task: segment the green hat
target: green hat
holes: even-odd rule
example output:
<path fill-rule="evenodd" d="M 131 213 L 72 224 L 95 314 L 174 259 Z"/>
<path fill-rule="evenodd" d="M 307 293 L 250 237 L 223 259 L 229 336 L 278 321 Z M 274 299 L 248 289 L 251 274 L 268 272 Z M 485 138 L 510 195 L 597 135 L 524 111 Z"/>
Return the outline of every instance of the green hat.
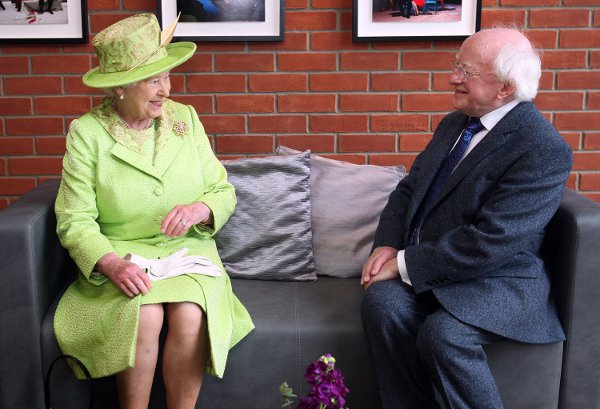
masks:
<path fill-rule="evenodd" d="M 99 62 L 99 66 L 92 69 L 83 76 L 83 83 L 88 86 L 98 88 L 109 88 L 131 83 L 148 78 L 174 68 L 189 59 L 194 53 L 196 46 L 193 42 L 179 42 L 170 44 L 177 24 L 177 19 L 161 33 L 159 24 L 155 15 L 148 13 L 130 16 L 106 28 L 97 34 L 92 43 L 95 49 Z"/>

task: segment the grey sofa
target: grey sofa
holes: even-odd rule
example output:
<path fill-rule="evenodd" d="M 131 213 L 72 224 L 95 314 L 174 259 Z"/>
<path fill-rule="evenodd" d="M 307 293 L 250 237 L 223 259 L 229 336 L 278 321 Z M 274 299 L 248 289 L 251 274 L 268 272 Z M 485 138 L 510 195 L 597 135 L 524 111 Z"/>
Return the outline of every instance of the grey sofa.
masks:
<path fill-rule="evenodd" d="M 277 386 L 286 380 L 298 395 L 306 395 L 308 386 L 303 377 L 306 366 L 324 353 L 333 353 L 350 389 L 348 406 L 353 409 L 370 409 L 379 407 L 372 365 L 360 320 L 359 308 L 362 292 L 357 279 L 319 277 L 316 282 L 297 282 L 233 279 L 234 290 L 254 318 L 256 330 L 232 350 L 224 379 L 206 378 L 198 407 L 218 409 L 236 408 L 255 409 L 277 408 L 281 405 Z M 552 271 L 560 316 L 568 338 L 566 342 L 546 345 L 526 345 L 505 341 L 487 349 L 491 366 L 507 409 L 589 409 L 600 408 L 600 256 L 600 205 L 572 191 L 567 191 L 561 207 L 548 227 L 545 245 L 546 260 Z M 38 409 L 44 407 L 43 379 L 51 360 L 59 354 L 53 334 L 52 319 L 57 300 L 67 283 L 75 278 L 72 262 L 56 238 L 53 205 L 58 185 L 57 181 L 49 181 L 28 193 L 0 214 L 0 344 L 2 348 L 0 363 L 0 409 Z M 86 408 L 87 385 L 75 379 L 63 364 L 56 367 L 52 384 L 54 408 Z M 118 408 L 113 377 L 95 380 L 95 405 L 97 409 Z M 159 370 L 151 402 L 151 408 L 165 408 Z"/>

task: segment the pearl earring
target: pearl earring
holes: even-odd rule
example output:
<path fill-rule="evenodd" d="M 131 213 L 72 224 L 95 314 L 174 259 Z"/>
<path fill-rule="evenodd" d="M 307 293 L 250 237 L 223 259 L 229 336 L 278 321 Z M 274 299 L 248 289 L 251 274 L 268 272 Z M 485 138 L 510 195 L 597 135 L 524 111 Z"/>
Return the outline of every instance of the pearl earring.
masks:
<path fill-rule="evenodd" d="M 120 100 L 124 100 L 124 95 L 120 95 L 119 98 Z"/>

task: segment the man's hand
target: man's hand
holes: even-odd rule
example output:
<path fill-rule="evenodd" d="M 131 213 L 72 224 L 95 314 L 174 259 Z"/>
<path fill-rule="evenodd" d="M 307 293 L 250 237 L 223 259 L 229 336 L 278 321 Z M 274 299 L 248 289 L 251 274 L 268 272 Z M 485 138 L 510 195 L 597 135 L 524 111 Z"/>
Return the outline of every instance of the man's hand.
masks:
<path fill-rule="evenodd" d="M 385 246 L 376 248 L 364 265 L 362 270 L 361 281 L 361 285 L 366 289 L 374 282 L 384 280 L 388 280 L 399 276 L 396 258 L 398 250 L 392 247 Z"/>
<path fill-rule="evenodd" d="M 400 278 L 400 274 L 399 272 L 396 258 L 394 258 L 389 260 L 384 264 L 376 275 L 371 277 L 370 281 L 364 284 L 363 286 L 365 290 L 370 286 L 376 282 Z"/>

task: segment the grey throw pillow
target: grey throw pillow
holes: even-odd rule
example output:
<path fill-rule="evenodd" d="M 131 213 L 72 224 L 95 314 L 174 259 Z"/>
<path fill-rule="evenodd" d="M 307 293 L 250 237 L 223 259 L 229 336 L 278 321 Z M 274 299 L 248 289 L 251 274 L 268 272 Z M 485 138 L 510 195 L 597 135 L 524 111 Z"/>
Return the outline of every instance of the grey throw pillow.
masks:
<path fill-rule="evenodd" d="M 406 173 L 404 166 L 388 167 L 369 165 L 358 165 L 322 157 L 312 154 L 311 159 L 310 187 L 311 191 L 311 211 L 314 261 L 317 274 L 343 278 L 360 276 L 363 264 L 368 259 L 381 212 L 385 206 L 391 193 Z M 277 150 L 277 154 L 298 154 L 295 150 L 280 146 Z"/>
<path fill-rule="evenodd" d="M 310 172 L 310 155 L 309 151 L 288 156 L 276 156 L 225 161 L 222 162 L 228 172 L 228 179 L 235 187 L 238 202 L 234 213 L 226 224 L 215 236 L 220 256 L 229 275 L 235 277 L 271 280 L 316 280 L 312 246 L 310 190 L 309 180 Z"/>

